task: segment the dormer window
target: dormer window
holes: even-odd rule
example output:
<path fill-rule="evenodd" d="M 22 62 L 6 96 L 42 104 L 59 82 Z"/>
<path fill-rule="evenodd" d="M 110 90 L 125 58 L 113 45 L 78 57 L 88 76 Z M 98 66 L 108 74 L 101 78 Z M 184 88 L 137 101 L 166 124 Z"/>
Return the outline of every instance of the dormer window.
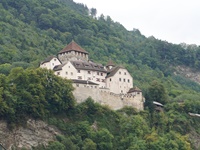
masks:
<path fill-rule="evenodd" d="M 118 73 L 121 74 L 121 72 Z"/>

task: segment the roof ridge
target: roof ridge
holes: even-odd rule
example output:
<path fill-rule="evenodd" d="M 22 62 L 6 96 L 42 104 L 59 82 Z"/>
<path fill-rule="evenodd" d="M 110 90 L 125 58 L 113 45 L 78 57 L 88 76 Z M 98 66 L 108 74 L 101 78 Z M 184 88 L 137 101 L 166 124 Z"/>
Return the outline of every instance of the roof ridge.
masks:
<path fill-rule="evenodd" d="M 89 53 L 80 46 L 73 40 L 69 43 L 69 44 L 64 47 L 59 53 L 62 53 L 70 51 L 76 51 L 88 54 Z"/>

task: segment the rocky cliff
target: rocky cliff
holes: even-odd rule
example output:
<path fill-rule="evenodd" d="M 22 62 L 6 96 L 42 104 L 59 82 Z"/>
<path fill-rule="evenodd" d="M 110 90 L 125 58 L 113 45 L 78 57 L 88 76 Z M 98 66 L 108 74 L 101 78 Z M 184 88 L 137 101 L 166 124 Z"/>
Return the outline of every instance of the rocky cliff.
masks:
<path fill-rule="evenodd" d="M 50 126 L 44 122 L 39 120 L 35 121 L 37 120 L 28 119 L 26 127 L 19 127 L 12 130 L 12 131 L 7 128 L 7 126 L 6 122 L 2 121 L 0 121 L 0 142 L 6 149 L 7 150 L 15 149 L 19 149 L 23 148 L 30 149 L 41 144 L 43 145 L 47 145 L 49 141 L 53 141 L 54 140 L 56 135 L 62 133 L 54 127 L 52 126 Z"/>
<path fill-rule="evenodd" d="M 176 68 L 176 72 L 174 72 L 175 76 L 177 74 L 179 74 L 187 78 L 200 84 L 200 71 L 195 70 L 188 67 L 182 66 L 177 66 Z"/>

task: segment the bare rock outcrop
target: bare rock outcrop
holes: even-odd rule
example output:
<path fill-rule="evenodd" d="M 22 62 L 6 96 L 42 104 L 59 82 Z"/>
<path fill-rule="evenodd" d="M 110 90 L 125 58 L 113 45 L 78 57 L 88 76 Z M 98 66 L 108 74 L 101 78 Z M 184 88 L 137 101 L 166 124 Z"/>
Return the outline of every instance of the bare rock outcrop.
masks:
<path fill-rule="evenodd" d="M 175 76 L 177 74 L 179 74 L 187 78 L 200 84 L 200 71 L 194 70 L 188 67 L 182 66 L 177 66 L 176 68 L 176 72 L 174 72 Z"/>
<path fill-rule="evenodd" d="M 7 125 L 5 121 L 0 121 L 0 141 L 3 146 L 8 150 L 11 150 L 12 148 L 21 149 L 21 148 L 32 149 L 32 147 L 35 147 L 39 145 L 48 145 L 48 142 L 51 141 L 55 140 L 55 136 L 61 133 L 61 132 L 54 127 L 52 126 L 50 126 L 44 122 L 40 120 L 35 120 L 29 119 L 27 122 L 27 126 L 25 127 L 19 127 L 12 130 L 12 131 L 7 128 Z"/>

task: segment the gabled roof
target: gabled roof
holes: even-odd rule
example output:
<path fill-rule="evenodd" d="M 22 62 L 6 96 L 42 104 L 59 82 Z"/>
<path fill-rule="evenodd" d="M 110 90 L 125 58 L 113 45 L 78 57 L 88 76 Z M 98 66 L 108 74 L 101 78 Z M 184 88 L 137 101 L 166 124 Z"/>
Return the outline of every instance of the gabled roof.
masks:
<path fill-rule="evenodd" d="M 56 71 L 62 70 L 62 68 L 66 63 L 62 64 L 61 64 L 54 67 L 53 70 Z"/>
<path fill-rule="evenodd" d="M 98 84 L 90 81 L 84 80 L 82 80 L 72 79 L 73 83 L 85 84 L 96 85 L 100 85 Z"/>
<path fill-rule="evenodd" d="M 90 62 L 86 61 L 76 60 L 78 61 L 70 61 L 77 70 L 87 70 L 96 71 L 103 72 L 107 73 L 107 71 L 105 70 L 103 65 L 101 64 L 99 64 L 89 61 Z"/>
<path fill-rule="evenodd" d="M 109 71 L 106 77 L 107 78 L 115 75 L 119 69 L 124 69 L 124 68 L 120 66 L 115 66 L 117 67 L 114 67 L 110 70 Z"/>
<path fill-rule="evenodd" d="M 47 57 L 43 62 L 40 63 L 43 64 L 47 62 L 49 62 L 54 58 L 58 58 L 55 56 L 51 56 Z"/>
<path fill-rule="evenodd" d="M 128 92 L 128 93 L 137 92 L 142 92 L 142 90 L 137 87 L 133 87 L 135 88 L 131 88 Z"/>
<path fill-rule="evenodd" d="M 62 53 L 71 51 L 75 51 L 88 54 L 88 52 L 86 51 L 75 42 L 72 40 L 72 42 L 70 43 L 64 48 L 59 52 L 59 54 Z"/>

